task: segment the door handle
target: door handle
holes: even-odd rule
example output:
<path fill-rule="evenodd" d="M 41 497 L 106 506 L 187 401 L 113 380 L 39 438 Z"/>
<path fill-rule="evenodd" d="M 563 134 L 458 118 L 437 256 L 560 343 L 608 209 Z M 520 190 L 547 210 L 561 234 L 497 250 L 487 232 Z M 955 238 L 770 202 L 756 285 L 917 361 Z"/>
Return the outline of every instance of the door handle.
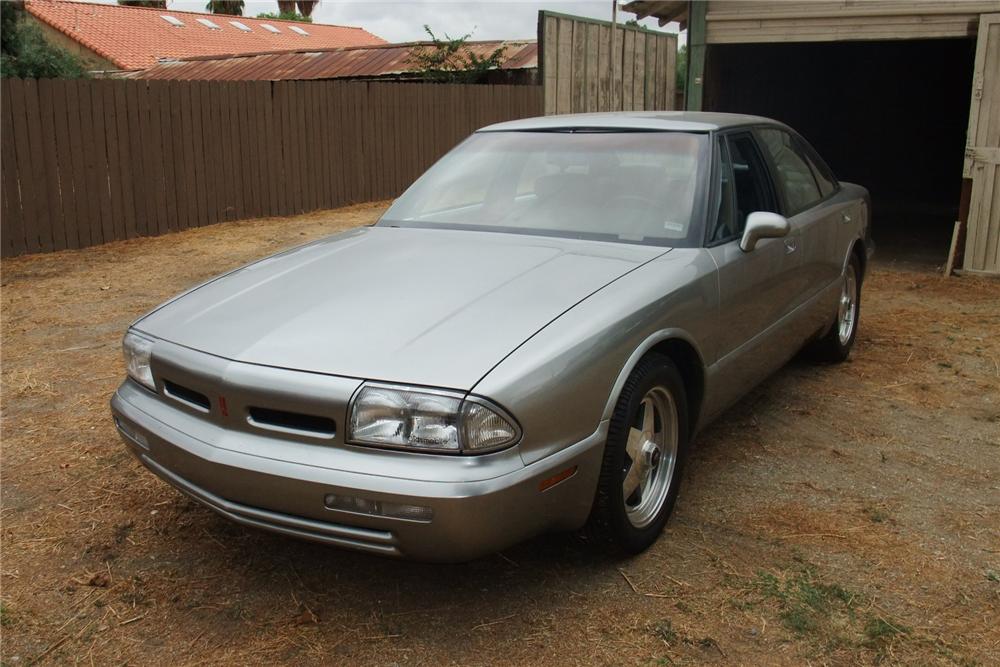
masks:
<path fill-rule="evenodd" d="M 784 241 L 784 245 L 786 250 L 786 254 L 789 254 L 793 252 L 797 249 L 797 244 L 794 239 L 786 238 Z"/>

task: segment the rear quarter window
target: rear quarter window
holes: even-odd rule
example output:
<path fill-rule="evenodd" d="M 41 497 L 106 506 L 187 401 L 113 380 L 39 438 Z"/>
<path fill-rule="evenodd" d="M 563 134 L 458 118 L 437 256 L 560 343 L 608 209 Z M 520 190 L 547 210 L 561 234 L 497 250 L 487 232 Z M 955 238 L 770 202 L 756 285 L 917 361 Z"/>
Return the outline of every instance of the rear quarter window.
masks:
<path fill-rule="evenodd" d="M 811 207 L 825 197 L 822 192 L 807 158 L 803 154 L 791 134 L 782 130 L 770 128 L 763 128 L 758 131 L 761 142 L 771 157 L 777 172 L 776 176 L 780 186 L 784 193 L 790 216 Z"/>

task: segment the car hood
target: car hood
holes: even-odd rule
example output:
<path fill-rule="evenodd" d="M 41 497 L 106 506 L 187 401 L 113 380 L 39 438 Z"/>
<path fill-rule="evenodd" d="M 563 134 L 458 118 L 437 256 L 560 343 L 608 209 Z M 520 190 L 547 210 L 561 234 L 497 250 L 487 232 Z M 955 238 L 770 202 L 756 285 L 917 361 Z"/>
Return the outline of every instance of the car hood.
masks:
<path fill-rule="evenodd" d="M 327 374 L 464 389 L 468 389 L 520 344 L 570 308 L 634 268 L 666 252 L 664 248 L 624 244 L 469 231 L 369 227 L 356 230 L 285 252 L 242 268 L 207 283 L 162 306 L 136 323 L 135 328 L 152 336 L 232 360 Z"/>

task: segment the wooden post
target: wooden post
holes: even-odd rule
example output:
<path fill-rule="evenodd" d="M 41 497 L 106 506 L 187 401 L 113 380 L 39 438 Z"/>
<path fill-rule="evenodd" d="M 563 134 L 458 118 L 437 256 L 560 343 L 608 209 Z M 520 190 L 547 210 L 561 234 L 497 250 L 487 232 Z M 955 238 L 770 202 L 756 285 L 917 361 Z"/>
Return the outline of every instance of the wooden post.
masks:
<path fill-rule="evenodd" d="M 686 96 L 686 110 L 698 111 L 702 110 L 703 102 L 703 83 L 706 49 L 706 22 L 707 2 L 703 0 L 691 0 L 689 8 L 688 37 L 688 66 Z"/>
<path fill-rule="evenodd" d="M 960 221 L 956 221 L 954 225 L 952 238 L 947 260 L 944 271 L 944 276 L 947 277 L 951 276 L 953 272 L 955 264 L 957 248 L 962 226 Z"/>
<path fill-rule="evenodd" d="M 617 110 L 616 103 L 617 96 L 615 71 L 616 73 L 616 64 L 619 59 L 616 55 L 615 47 L 616 41 L 617 13 L 618 5 L 617 0 L 612 0 L 612 18 L 610 32 L 610 41 L 609 60 L 610 70 L 609 93 L 609 111 L 613 111 Z"/>
<path fill-rule="evenodd" d="M 952 239 L 944 274 L 946 278 L 955 272 L 955 267 L 963 265 L 964 259 L 965 239 L 971 201 L 972 185 L 972 179 L 964 178 L 962 187 L 959 205 L 959 215 L 954 227 Z"/>

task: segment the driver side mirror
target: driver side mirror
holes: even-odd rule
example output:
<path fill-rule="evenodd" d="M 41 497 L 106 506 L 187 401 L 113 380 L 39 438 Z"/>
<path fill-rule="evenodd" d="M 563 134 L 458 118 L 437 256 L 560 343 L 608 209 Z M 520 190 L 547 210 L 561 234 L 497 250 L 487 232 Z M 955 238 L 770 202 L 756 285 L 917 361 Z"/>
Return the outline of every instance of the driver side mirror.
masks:
<path fill-rule="evenodd" d="M 740 248 L 745 252 L 750 252 L 755 248 L 759 240 L 765 238 L 777 238 L 786 236 L 789 232 L 790 228 L 788 220 L 784 216 L 771 212 L 758 211 L 749 214 L 740 244 Z"/>

